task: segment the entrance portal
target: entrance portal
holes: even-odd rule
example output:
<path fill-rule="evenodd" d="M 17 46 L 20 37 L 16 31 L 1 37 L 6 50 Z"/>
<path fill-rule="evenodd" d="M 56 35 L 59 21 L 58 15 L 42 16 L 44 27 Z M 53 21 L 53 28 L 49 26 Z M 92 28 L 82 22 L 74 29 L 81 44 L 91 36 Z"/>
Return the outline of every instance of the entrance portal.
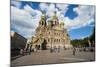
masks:
<path fill-rule="evenodd" d="M 42 42 L 41 47 L 42 50 L 46 50 L 47 48 L 47 42 L 44 38 L 43 44 Z"/>

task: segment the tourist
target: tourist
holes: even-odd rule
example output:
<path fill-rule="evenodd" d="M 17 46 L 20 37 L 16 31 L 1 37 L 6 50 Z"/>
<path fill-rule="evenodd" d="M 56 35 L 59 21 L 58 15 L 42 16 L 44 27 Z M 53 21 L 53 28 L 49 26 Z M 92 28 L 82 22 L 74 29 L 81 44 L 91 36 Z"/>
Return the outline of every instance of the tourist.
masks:
<path fill-rule="evenodd" d="M 35 45 L 34 51 L 37 52 L 37 46 L 39 45 Z"/>
<path fill-rule="evenodd" d="M 52 47 L 51 49 L 50 47 L 50 53 L 54 52 L 53 51 Z"/>
<path fill-rule="evenodd" d="M 54 52 L 56 52 L 56 46 L 54 46 Z"/>
<path fill-rule="evenodd" d="M 29 51 L 29 56 L 31 54 L 32 46 L 31 44 Z"/>
<path fill-rule="evenodd" d="M 65 45 L 64 47 L 63 47 L 65 51 L 66 49 Z"/>
<path fill-rule="evenodd" d="M 58 46 L 58 52 L 60 52 L 60 46 Z"/>
<path fill-rule="evenodd" d="M 77 48 L 73 47 L 73 55 L 75 56 L 76 49 Z"/>
<path fill-rule="evenodd" d="M 20 49 L 20 55 L 25 55 L 23 53 L 23 49 Z"/>

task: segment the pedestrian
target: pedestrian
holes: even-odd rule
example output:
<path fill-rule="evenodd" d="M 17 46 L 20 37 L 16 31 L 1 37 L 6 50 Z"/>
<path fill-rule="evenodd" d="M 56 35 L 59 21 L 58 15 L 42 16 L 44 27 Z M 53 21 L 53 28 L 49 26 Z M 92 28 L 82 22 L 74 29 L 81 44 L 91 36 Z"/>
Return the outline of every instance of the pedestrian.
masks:
<path fill-rule="evenodd" d="M 54 52 L 56 52 L 56 46 L 54 46 Z"/>
<path fill-rule="evenodd" d="M 58 52 L 60 52 L 60 46 L 58 46 Z"/>
<path fill-rule="evenodd" d="M 23 49 L 20 49 L 20 55 L 23 55 Z"/>
<path fill-rule="evenodd" d="M 64 47 L 63 47 L 65 51 L 66 49 L 65 45 Z"/>
<path fill-rule="evenodd" d="M 23 51 L 23 55 L 26 55 L 26 49 L 24 47 Z"/>
<path fill-rule="evenodd" d="M 35 45 L 34 51 L 37 52 L 37 45 Z"/>
<path fill-rule="evenodd" d="M 50 47 L 50 53 L 54 52 L 53 51 L 52 47 L 51 49 Z"/>
<path fill-rule="evenodd" d="M 76 49 L 77 48 L 73 47 L 73 55 L 75 56 Z"/>
<path fill-rule="evenodd" d="M 28 52 L 29 44 L 27 44 L 26 51 L 27 52 Z"/>
<path fill-rule="evenodd" d="M 33 45 L 30 45 L 29 54 L 30 55 L 31 54 L 32 46 Z"/>

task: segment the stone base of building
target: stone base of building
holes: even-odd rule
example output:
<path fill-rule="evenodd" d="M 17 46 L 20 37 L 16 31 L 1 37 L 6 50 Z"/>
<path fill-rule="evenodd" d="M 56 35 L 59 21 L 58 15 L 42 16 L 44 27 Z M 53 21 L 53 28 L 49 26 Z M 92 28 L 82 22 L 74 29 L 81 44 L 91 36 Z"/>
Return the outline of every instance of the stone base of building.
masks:
<path fill-rule="evenodd" d="M 47 44 L 47 47 L 48 49 L 53 48 L 58 48 L 63 49 L 72 48 L 73 46 L 69 44 L 64 45 L 60 44 L 56 44 L 50 45 L 52 44 Z"/>

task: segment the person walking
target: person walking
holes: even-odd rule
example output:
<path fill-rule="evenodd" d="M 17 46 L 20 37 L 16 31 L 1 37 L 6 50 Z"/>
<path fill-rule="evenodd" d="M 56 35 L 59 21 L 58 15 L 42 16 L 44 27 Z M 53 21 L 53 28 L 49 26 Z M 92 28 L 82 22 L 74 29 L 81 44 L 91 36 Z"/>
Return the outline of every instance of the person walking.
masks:
<path fill-rule="evenodd" d="M 29 54 L 30 56 L 32 49 L 32 45 L 30 45 Z"/>
<path fill-rule="evenodd" d="M 60 46 L 58 46 L 58 54 L 60 51 Z"/>
<path fill-rule="evenodd" d="M 75 46 L 74 48 L 73 46 L 73 54 L 75 57 L 76 50 Z"/>
<path fill-rule="evenodd" d="M 20 49 L 20 55 L 24 55 L 24 54 L 23 51 L 24 53 L 23 49 Z"/>
<path fill-rule="evenodd" d="M 51 46 L 50 51 L 50 53 L 53 53 L 54 50 Z"/>
<path fill-rule="evenodd" d="M 35 45 L 34 51 L 37 52 L 38 48 L 37 49 L 37 45 Z"/>

